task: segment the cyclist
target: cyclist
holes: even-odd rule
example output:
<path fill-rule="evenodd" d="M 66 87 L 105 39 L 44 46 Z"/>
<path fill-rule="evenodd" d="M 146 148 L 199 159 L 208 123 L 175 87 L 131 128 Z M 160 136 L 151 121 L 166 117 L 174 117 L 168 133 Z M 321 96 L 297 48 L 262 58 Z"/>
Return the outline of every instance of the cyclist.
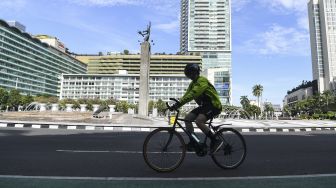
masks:
<path fill-rule="evenodd" d="M 173 109 L 177 109 L 181 107 L 185 104 L 193 100 L 195 100 L 199 106 L 186 115 L 185 119 L 188 120 L 185 122 L 188 133 L 194 134 L 194 129 L 191 121 L 195 121 L 196 125 L 201 129 L 203 133 L 207 135 L 212 141 L 213 145 L 211 153 L 216 153 L 223 143 L 220 139 L 215 138 L 214 134 L 210 130 L 206 125 L 206 121 L 216 116 L 221 113 L 222 107 L 221 103 L 219 99 L 219 95 L 213 85 L 209 82 L 207 78 L 200 76 L 200 67 L 196 64 L 187 64 L 184 70 L 185 76 L 192 80 L 186 92 L 180 100 L 172 106 Z M 187 145 L 187 151 L 193 151 L 195 146 L 195 142 L 191 140 Z"/>

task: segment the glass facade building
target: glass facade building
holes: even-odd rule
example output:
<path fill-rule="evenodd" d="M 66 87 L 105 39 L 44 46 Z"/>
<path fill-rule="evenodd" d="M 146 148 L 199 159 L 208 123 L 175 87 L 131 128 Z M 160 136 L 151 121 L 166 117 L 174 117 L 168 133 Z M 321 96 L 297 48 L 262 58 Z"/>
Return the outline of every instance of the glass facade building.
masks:
<path fill-rule="evenodd" d="M 221 92 L 220 98 L 223 104 L 231 104 L 231 4 L 231 0 L 181 0 L 180 41 L 180 51 L 184 54 L 196 53 L 202 55 L 202 66 L 204 71 L 207 69 L 217 69 L 223 72 L 219 75 L 223 75 L 222 80 L 225 83 L 221 85 L 213 83 L 213 84 L 218 86 L 216 89 L 226 88 L 226 92 Z"/>
<path fill-rule="evenodd" d="M 318 91 L 321 93 L 326 90 L 336 92 L 336 0 L 310 0 L 308 4 L 309 25 L 310 29 L 310 36 L 311 48 L 312 60 L 313 80 L 316 80 L 318 84 Z"/>
<path fill-rule="evenodd" d="M 39 94 L 58 95 L 58 88 L 59 78 L 62 73 L 71 74 L 84 74 L 87 70 L 87 65 L 83 63 L 66 53 L 62 52 L 47 44 L 33 37 L 29 34 L 21 32 L 19 29 L 10 26 L 4 21 L 0 19 L 0 87 L 10 90 L 11 89 L 18 89 L 21 93 L 33 95 Z"/>

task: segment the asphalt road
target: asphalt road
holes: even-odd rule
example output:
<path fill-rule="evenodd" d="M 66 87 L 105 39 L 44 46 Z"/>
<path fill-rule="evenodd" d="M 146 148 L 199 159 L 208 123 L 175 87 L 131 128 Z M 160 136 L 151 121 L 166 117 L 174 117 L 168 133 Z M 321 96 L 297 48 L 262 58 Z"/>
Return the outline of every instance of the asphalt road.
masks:
<path fill-rule="evenodd" d="M 143 141 L 148 133 L 134 132 L 108 132 L 65 130 L 23 129 L 15 128 L 0 128 L 0 175 L 47 176 L 84 177 L 112 177 L 131 178 L 138 177 L 155 178 L 212 177 L 235 177 L 268 176 L 323 174 L 336 174 L 336 132 L 266 133 L 243 133 L 247 146 L 247 157 L 243 164 L 235 170 L 222 170 L 215 165 L 209 156 L 201 158 L 188 153 L 183 163 L 176 171 L 169 173 L 158 173 L 146 166 L 141 153 Z"/>

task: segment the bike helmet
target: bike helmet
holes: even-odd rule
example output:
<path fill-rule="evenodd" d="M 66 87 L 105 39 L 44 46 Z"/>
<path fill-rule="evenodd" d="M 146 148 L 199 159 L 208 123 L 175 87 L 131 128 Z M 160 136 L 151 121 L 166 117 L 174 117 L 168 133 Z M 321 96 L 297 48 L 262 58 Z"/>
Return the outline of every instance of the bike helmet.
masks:
<path fill-rule="evenodd" d="M 200 68 L 198 64 L 187 64 L 185 67 L 184 71 L 185 75 L 189 78 L 191 78 L 195 76 L 200 74 Z"/>

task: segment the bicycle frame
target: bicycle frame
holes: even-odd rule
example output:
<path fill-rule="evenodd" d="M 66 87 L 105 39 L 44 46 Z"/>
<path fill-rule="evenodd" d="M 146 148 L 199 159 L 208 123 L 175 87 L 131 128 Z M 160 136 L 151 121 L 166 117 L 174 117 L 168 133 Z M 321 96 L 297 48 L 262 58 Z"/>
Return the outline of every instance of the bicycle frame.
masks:
<path fill-rule="evenodd" d="M 187 129 L 183 127 L 179 121 L 187 122 L 191 122 L 191 123 L 195 121 L 191 121 L 184 119 L 179 118 L 179 115 L 180 111 L 178 110 L 176 110 L 177 114 L 176 113 L 176 117 L 173 124 L 172 130 L 175 130 L 178 124 L 178 128 L 181 128 L 185 134 L 189 137 L 190 140 L 194 140 L 196 144 L 197 142 L 198 146 L 200 143 L 199 143 L 195 140 L 189 131 L 187 131 Z M 208 124 L 210 129 L 214 131 L 214 129 L 212 125 L 211 126 L 212 120 L 211 118 L 210 122 L 206 123 L 207 124 Z M 209 136 L 205 135 L 205 139 L 204 139 L 203 143 L 206 143 L 206 141 L 208 137 Z M 172 138 L 170 138 L 167 144 L 169 144 L 171 139 Z"/>
<path fill-rule="evenodd" d="M 184 119 L 179 118 L 179 115 L 180 111 L 178 110 L 176 110 L 177 114 L 172 127 L 172 129 L 174 132 L 178 124 L 178 128 L 181 128 L 185 134 L 189 137 L 190 140 L 194 140 L 197 144 L 199 147 L 201 143 L 202 144 L 206 143 L 208 137 L 205 133 L 205 137 L 203 141 L 204 142 L 197 142 L 193 136 L 183 127 L 179 121 L 188 122 L 193 122 L 195 121 L 191 121 Z M 212 124 L 213 118 L 209 120 L 211 121 L 204 123 L 208 125 L 210 130 L 214 132 L 214 135 L 217 131 L 221 126 L 222 125 L 216 126 L 214 127 Z M 166 150 L 168 145 L 170 144 L 172 138 L 172 134 L 171 134 L 168 141 L 166 147 L 165 145 L 164 150 Z M 226 143 L 227 143 L 225 138 L 221 135 L 220 134 L 221 139 Z"/>

